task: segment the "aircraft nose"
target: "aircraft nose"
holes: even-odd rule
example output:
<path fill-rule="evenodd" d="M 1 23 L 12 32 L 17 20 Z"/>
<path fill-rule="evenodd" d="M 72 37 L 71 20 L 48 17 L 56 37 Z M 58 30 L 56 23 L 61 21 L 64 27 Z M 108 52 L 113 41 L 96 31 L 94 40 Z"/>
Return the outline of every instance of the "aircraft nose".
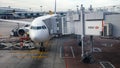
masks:
<path fill-rule="evenodd" d="M 36 42 L 42 41 L 36 36 L 34 35 L 31 35 L 31 40 L 35 41 Z"/>
<path fill-rule="evenodd" d="M 38 38 L 37 37 L 33 37 L 32 40 L 37 41 L 38 41 Z"/>
<path fill-rule="evenodd" d="M 43 30 L 39 31 L 41 30 L 37 31 L 30 31 L 30 36 L 31 40 L 35 41 L 36 42 L 43 42 L 49 38 L 49 35 L 47 31 L 41 31 Z"/>

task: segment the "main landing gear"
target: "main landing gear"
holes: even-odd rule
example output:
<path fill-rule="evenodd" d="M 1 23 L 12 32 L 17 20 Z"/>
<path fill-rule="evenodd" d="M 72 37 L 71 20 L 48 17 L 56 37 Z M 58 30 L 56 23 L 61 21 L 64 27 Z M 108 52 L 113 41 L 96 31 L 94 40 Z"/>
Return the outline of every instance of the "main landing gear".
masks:
<path fill-rule="evenodd" d="M 41 42 L 39 50 L 41 52 L 45 52 L 46 50 L 43 44 L 43 42 Z"/>

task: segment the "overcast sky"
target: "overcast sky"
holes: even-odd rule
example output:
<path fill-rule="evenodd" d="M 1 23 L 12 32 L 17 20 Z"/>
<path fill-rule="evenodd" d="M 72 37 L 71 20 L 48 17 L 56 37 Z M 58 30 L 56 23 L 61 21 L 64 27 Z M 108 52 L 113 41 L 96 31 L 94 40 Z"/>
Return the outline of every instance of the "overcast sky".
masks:
<path fill-rule="evenodd" d="M 5 7 L 10 6 L 16 8 L 29 9 L 30 7 L 33 11 L 35 9 L 40 10 L 40 6 L 44 6 L 42 7 L 44 11 L 54 10 L 54 0 L 0 0 L 0 7 Z M 97 7 L 108 6 L 116 5 L 120 5 L 120 0 L 57 0 L 57 10 L 60 11 L 64 10 L 73 9 L 73 10 L 76 9 L 76 5 L 81 5 L 82 3 L 85 7 L 86 8 L 90 7 L 89 6 L 89 5 L 93 5 L 93 7 Z"/>

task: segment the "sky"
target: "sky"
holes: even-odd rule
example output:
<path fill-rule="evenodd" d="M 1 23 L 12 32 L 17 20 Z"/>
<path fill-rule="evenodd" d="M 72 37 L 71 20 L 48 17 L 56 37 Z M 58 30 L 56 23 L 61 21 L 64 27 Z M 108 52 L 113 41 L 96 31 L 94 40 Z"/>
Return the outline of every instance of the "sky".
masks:
<path fill-rule="evenodd" d="M 29 9 L 29 11 L 31 7 L 31 10 L 41 10 L 41 7 L 39 6 L 42 6 L 42 11 L 49 11 L 49 10 L 53 11 L 54 9 L 54 2 L 55 0 L 6 0 L 0 0 L 0 7 L 6 7 L 10 6 L 14 8 Z M 78 5 L 80 6 L 82 3 L 84 7 L 87 8 L 91 5 L 94 7 L 92 8 L 96 7 L 94 8 L 99 7 L 109 6 L 116 5 L 120 5 L 120 0 L 57 0 L 55 1 L 57 1 L 57 11 L 61 11 L 65 10 L 65 11 L 69 9 L 75 10 L 76 9 L 76 5 Z"/>

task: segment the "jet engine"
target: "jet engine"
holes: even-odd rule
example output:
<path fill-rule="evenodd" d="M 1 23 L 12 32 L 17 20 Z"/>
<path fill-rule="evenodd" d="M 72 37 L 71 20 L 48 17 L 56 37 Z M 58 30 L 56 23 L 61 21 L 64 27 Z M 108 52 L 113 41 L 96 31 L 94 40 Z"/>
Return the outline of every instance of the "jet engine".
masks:
<path fill-rule="evenodd" d="M 24 27 L 20 28 L 14 28 L 11 32 L 11 36 L 16 36 L 14 37 L 22 36 L 26 33 L 29 32 L 29 25 L 25 25 Z"/>
<path fill-rule="evenodd" d="M 26 30 L 21 28 L 22 29 L 18 29 L 17 33 L 19 34 L 17 35 L 23 36 L 26 32 Z"/>

